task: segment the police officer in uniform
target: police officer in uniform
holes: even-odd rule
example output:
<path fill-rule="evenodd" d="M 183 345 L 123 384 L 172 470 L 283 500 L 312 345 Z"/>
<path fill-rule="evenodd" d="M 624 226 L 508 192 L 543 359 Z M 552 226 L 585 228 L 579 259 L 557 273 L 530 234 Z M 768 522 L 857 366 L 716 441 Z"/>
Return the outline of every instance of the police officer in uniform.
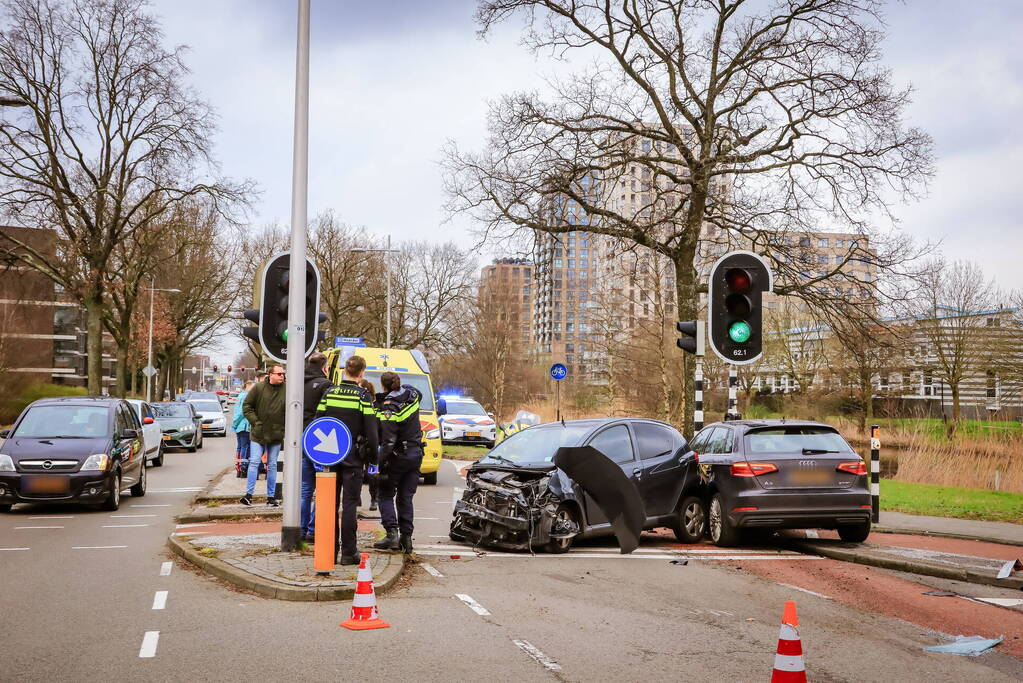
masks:
<path fill-rule="evenodd" d="M 412 552 L 413 519 L 414 513 L 413 498 L 417 488 L 423 454 L 422 434 L 419 416 L 421 394 L 415 387 L 401 384 L 399 375 L 393 372 L 386 372 L 380 377 L 385 393 L 381 399 L 378 411 L 381 429 L 380 461 L 381 465 L 378 498 L 382 524 L 386 531 L 386 537 L 374 544 L 375 548 L 387 550 L 401 549 L 406 555 Z"/>
<path fill-rule="evenodd" d="M 333 417 L 343 422 L 350 431 L 353 442 L 348 454 L 334 469 L 338 474 L 335 504 L 340 517 L 340 529 L 335 525 L 335 557 L 340 547 L 339 565 L 359 564 L 357 545 L 357 510 L 360 499 L 364 467 L 363 457 L 369 458 L 371 469 L 375 472 L 378 441 L 378 425 L 371 394 L 358 384 L 365 372 L 366 362 L 362 357 L 352 356 L 346 360 L 341 383 L 331 388 L 324 396 L 317 409 L 317 417 Z M 355 446 L 360 438 L 364 438 L 368 446 L 364 452 Z"/>

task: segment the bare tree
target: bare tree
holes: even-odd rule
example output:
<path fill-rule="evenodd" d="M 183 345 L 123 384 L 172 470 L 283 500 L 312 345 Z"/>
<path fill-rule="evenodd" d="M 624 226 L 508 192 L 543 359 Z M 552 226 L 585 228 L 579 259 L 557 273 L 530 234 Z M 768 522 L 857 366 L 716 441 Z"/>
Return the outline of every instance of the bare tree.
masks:
<path fill-rule="evenodd" d="M 222 205 L 243 199 L 247 188 L 197 179 L 201 168 L 211 169 L 209 137 L 213 128 L 213 113 L 182 83 L 187 70 L 182 59 L 183 48 L 165 49 L 157 19 L 146 11 L 146 0 L 3 0 L 2 9 L 5 29 L 0 36 L 0 89 L 27 103 L 0 128 L 0 215 L 11 216 L 23 225 L 55 228 L 59 234 L 58 258 L 51 258 L 19 243 L 27 252 L 22 261 L 50 277 L 83 304 L 87 312 L 89 392 L 100 393 L 103 319 L 109 296 L 108 281 L 112 256 L 119 243 L 149 226 L 178 203 L 203 194 Z"/>
<path fill-rule="evenodd" d="M 999 335 L 994 337 L 986 324 L 986 316 L 978 314 L 988 313 L 997 306 L 998 294 L 993 281 L 986 279 L 982 270 L 977 264 L 965 261 L 933 261 L 925 270 L 917 327 L 927 341 L 927 356 L 935 376 L 950 388 L 952 402 L 952 420 L 947 426 L 947 435 L 951 440 L 961 419 L 961 394 L 964 381 L 974 374 L 982 374 L 996 363 Z"/>
<path fill-rule="evenodd" d="M 477 270 L 477 264 L 470 254 L 451 243 L 405 242 L 400 247 L 400 254 L 392 255 L 387 269 L 393 281 L 392 324 L 392 346 L 405 348 L 436 347 L 445 343 L 454 324 L 460 301 L 473 297 Z M 376 296 L 384 297 L 384 287 L 380 286 Z"/>
<path fill-rule="evenodd" d="M 897 270 L 914 251 L 897 233 L 886 237 L 872 227 L 874 218 L 890 213 L 892 202 L 910 196 L 932 172 L 931 138 L 902 122 L 910 91 L 896 89 L 881 61 L 880 0 L 787 0 L 770 4 L 745 2 L 554 0 L 481 0 L 476 13 L 484 34 L 514 14 L 527 15 L 524 43 L 535 51 L 548 51 L 560 56 L 577 51 L 599 59 L 588 71 L 548 84 L 553 94 L 548 102 L 535 92 L 509 95 L 490 107 L 488 148 L 480 153 L 464 153 L 452 144 L 447 151 L 449 209 L 476 216 L 486 237 L 527 229 L 555 233 L 584 230 L 654 250 L 673 264 L 679 318 L 695 319 L 698 303 L 697 253 L 705 228 L 718 227 L 717 242 L 749 245 L 773 258 L 779 293 L 798 296 L 824 309 L 849 300 L 823 284 L 844 279 L 840 262 L 808 273 L 799 263 L 800 241 L 791 237 L 824 228 L 871 234 L 876 256 L 854 241 L 847 251 L 847 260 L 871 258 L 879 269 Z M 862 317 L 875 317 L 873 296 L 861 297 Z M 565 220 L 568 208 L 585 218 L 580 225 Z M 686 400 L 685 423 L 691 422 L 692 401 Z"/>

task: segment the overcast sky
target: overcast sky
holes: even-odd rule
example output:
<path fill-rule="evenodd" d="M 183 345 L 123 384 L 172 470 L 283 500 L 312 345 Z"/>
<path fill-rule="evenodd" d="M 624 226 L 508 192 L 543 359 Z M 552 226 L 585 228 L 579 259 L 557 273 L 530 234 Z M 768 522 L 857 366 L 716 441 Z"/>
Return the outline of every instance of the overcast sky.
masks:
<path fill-rule="evenodd" d="M 329 206 L 347 221 L 397 239 L 423 238 L 472 244 L 465 219 L 441 227 L 444 217 L 439 148 L 450 138 L 471 149 L 483 145 L 487 101 L 506 92 L 539 87 L 539 76 L 572 67 L 535 57 L 518 44 L 518 27 L 510 24 L 484 42 L 476 38 L 472 0 L 312 0 L 310 215 Z M 926 200 L 896 209 L 903 229 L 922 238 L 942 241 L 946 256 L 976 260 L 1002 288 L 1023 287 L 1023 236 L 1020 231 L 1023 198 L 1020 165 L 1023 155 L 1023 23 L 1020 0 L 914 0 L 890 5 L 886 60 L 899 84 L 912 83 L 917 91 L 908 118 L 935 137 L 939 171 Z M 193 85 L 218 109 L 221 119 L 216 152 L 226 175 L 253 178 L 263 190 L 252 222 L 288 221 L 290 210 L 296 0 L 152 0 L 163 20 L 168 42 L 189 44 Z"/>

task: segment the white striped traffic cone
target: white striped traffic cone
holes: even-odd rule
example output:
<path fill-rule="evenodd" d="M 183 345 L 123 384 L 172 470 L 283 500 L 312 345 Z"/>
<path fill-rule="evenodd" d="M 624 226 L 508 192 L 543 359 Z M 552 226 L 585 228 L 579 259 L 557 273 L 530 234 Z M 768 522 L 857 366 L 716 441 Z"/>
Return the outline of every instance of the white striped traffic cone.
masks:
<path fill-rule="evenodd" d="M 339 625 L 352 630 L 366 630 L 387 628 L 391 625 L 379 619 L 371 570 L 368 565 L 369 552 L 361 554 L 361 560 L 357 576 L 357 585 L 353 600 L 350 619 Z"/>
<path fill-rule="evenodd" d="M 786 601 L 782 621 L 771 681 L 775 683 L 807 683 L 800 638 L 798 632 L 798 618 L 794 601 Z"/>

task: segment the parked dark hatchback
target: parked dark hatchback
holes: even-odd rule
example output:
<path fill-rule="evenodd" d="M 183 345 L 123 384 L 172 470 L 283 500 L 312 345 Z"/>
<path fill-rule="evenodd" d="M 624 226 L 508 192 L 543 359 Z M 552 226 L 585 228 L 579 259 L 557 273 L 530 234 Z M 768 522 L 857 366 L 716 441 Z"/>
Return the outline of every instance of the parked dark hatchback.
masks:
<path fill-rule="evenodd" d="M 568 551 L 575 539 L 614 533 L 610 522 L 593 497 L 552 462 L 561 447 L 591 446 L 616 464 L 637 489 L 644 509 L 642 528 L 671 527 L 682 542 L 697 542 L 704 534 L 704 512 L 696 460 L 681 434 L 668 424 L 646 419 L 620 418 L 577 420 L 539 425 L 508 437 L 468 470 L 463 498 L 456 503 L 450 538 L 508 549 L 544 549 L 554 553 Z"/>
<path fill-rule="evenodd" d="M 842 540 L 861 543 L 870 533 L 870 500 L 865 463 L 833 427 L 822 423 L 785 420 L 745 420 L 711 424 L 697 434 L 690 446 L 699 458 L 701 472 L 707 483 L 708 511 L 708 533 L 716 545 L 729 546 L 739 542 L 742 529 L 836 528 Z"/>
<path fill-rule="evenodd" d="M 107 510 L 118 510 L 122 490 L 130 487 L 132 496 L 144 496 L 146 488 L 146 467 L 139 422 L 132 407 L 122 399 L 71 397 L 43 399 L 33 402 L 21 414 L 11 430 L 0 431 L 0 512 L 8 512 L 15 503 L 72 502 L 101 504 Z"/>

